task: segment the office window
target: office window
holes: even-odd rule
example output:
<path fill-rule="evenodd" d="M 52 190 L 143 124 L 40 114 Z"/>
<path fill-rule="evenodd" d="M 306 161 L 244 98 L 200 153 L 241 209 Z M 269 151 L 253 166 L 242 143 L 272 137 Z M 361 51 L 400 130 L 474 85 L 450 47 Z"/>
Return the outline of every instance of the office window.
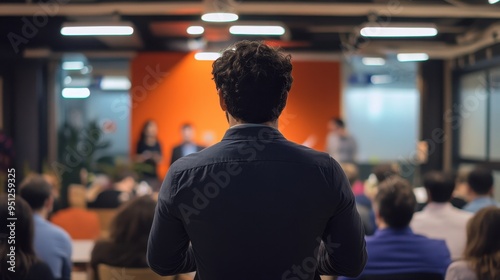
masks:
<path fill-rule="evenodd" d="M 459 144 L 459 157 L 478 160 L 485 160 L 487 157 L 486 153 L 487 119 L 487 104 L 486 75 L 484 71 L 463 75 L 460 80 L 459 109 L 460 121 Z"/>
<path fill-rule="evenodd" d="M 496 68 L 490 71 L 490 88 L 491 96 L 490 94 L 489 123 L 489 157 L 491 161 L 500 161 L 500 68 Z"/>
<path fill-rule="evenodd" d="M 415 152 L 419 138 L 419 116 L 420 96 L 416 86 L 416 63 L 401 63 L 395 60 L 387 59 L 385 66 L 368 66 L 363 64 L 361 58 L 355 57 L 343 66 L 345 84 L 343 98 L 342 98 L 344 113 L 348 130 L 356 138 L 358 145 L 358 162 L 364 164 L 375 164 L 380 162 L 397 161 L 407 162 Z"/>

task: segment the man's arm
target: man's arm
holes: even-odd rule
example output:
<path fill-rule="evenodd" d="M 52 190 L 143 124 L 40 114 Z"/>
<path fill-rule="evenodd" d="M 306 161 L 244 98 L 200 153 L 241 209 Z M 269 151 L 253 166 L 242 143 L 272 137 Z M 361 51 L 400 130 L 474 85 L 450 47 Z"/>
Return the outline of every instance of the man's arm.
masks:
<path fill-rule="evenodd" d="M 339 195 L 338 203 L 335 213 L 329 220 L 322 238 L 323 241 L 320 247 L 318 259 L 318 270 L 320 274 L 327 275 L 338 275 L 350 277 L 357 277 L 363 270 L 367 260 L 367 256 L 365 238 L 363 225 L 360 217 L 357 211 L 353 193 L 344 173 L 338 164 L 332 160 L 333 164 L 333 177 L 334 188 Z"/>
<path fill-rule="evenodd" d="M 149 238 L 147 252 L 147 260 L 151 269 L 162 276 L 173 275 L 195 271 L 196 267 L 192 250 L 189 244 L 190 241 L 181 219 L 176 214 L 176 210 L 173 205 L 174 198 L 170 191 L 174 187 L 172 184 L 172 172 L 169 172 L 161 189 Z"/>
<path fill-rule="evenodd" d="M 62 234 L 62 245 L 62 249 L 64 253 L 62 269 L 61 276 L 61 280 L 70 280 L 71 278 L 72 264 L 71 256 L 72 258 L 72 244 L 70 236 L 69 236 L 65 231 L 63 236 Z"/>

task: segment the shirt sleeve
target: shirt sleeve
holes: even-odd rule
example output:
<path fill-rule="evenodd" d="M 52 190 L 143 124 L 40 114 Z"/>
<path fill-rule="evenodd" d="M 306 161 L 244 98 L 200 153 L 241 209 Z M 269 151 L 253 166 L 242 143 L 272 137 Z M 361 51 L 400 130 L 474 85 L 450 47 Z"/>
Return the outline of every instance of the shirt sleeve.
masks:
<path fill-rule="evenodd" d="M 162 276 L 173 275 L 195 271 L 196 267 L 193 254 L 193 250 L 189 244 L 190 240 L 183 223 L 176 210 L 174 204 L 175 197 L 173 188 L 177 187 L 173 183 L 173 172 L 172 168 L 167 175 L 160 192 L 151 231 L 149 238 L 147 252 L 147 258 L 148 264 L 152 270 Z"/>
<path fill-rule="evenodd" d="M 64 254 L 63 258 L 62 275 L 62 280 L 71 280 L 72 262 L 71 258 L 72 254 L 72 246 L 71 239 L 68 234 L 64 232 L 64 236 L 62 244 L 62 246 Z"/>
<path fill-rule="evenodd" d="M 354 197 L 349 183 L 343 171 L 337 162 L 331 159 L 333 165 L 332 172 L 334 189 L 339 196 L 337 199 L 338 203 L 336 210 L 328 222 L 322 237 L 322 242 L 318 256 L 318 270 L 321 275 L 337 275 L 351 277 L 357 277 L 364 269 L 367 259 L 366 245 L 363 225 L 360 216 L 357 211 Z"/>

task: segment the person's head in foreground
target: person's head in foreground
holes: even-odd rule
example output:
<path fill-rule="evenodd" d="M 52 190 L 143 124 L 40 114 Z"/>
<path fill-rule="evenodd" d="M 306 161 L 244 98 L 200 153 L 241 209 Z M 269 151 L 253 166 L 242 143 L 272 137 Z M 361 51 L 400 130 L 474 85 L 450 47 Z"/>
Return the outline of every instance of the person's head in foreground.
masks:
<path fill-rule="evenodd" d="M 416 199 L 411 186 L 407 180 L 397 176 L 393 176 L 386 179 L 379 185 L 377 194 L 374 203 L 374 208 L 376 215 L 376 220 L 377 224 L 380 229 L 388 228 L 402 229 L 408 226 L 413 216 L 416 206 Z"/>
<path fill-rule="evenodd" d="M 484 168 L 478 168 L 473 170 L 469 173 L 467 181 L 469 186 L 469 194 L 473 199 L 480 196 L 489 196 L 493 194 L 493 185 L 494 181 L 492 171 Z"/>
<path fill-rule="evenodd" d="M 20 190 L 20 195 L 30 206 L 34 213 L 39 213 L 42 217 L 46 218 L 48 214 L 52 211 L 53 202 L 54 196 L 53 198 L 52 187 L 42 176 L 38 175 L 30 175 L 21 183 Z"/>
<path fill-rule="evenodd" d="M 214 62 L 212 71 L 222 110 L 226 112 L 227 118 L 231 126 L 240 123 L 267 124 L 276 126 L 278 118 L 285 106 L 293 79 L 291 75 L 292 67 L 290 55 L 286 55 L 276 49 L 266 45 L 261 42 L 241 41 L 224 51 L 221 57 Z"/>
<path fill-rule="evenodd" d="M 423 184 L 426 190 L 427 190 L 428 200 L 430 202 L 444 203 L 450 201 L 455 187 L 455 184 L 453 175 L 444 172 L 436 171 L 429 171 L 424 177 Z"/>
<path fill-rule="evenodd" d="M 472 217 L 467 226 L 467 243 L 464 254 L 464 258 L 468 263 L 470 267 L 475 273 L 478 280 L 496 280 L 500 279 L 500 208 L 494 207 L 488 207 L 480 210 Z"/>
<path fill-rule="evenodd" d="M 16 221 L 14 222 L 15 226 L 14 231 L 16 235 L 12 235 L 10 227 L 4 226 L 0 227 L 0 259 L 2 262 L 0 273 L 1 279 L 9 280 L 12 279 L 24 279 L 31 267 L 37 260 L 36 254 L 34 248 L 33 242 L 34 234 L 34 226 L 32 212 L 29 205 L 22 199 L 18 197 L 14 200 L 8 200 L 7 194 L 0 195 L 0 215 L 2 218 L 11 217 L 9 208 L 13 201 L 15 210 L 12 210 L 15 214 Z M 8 270 L 10 258 L 10 247 L 15 245 L 15 260 L 13 261 L 15 273 Z M 8 240 L 15 240 L 15 243 L 8 243 Z M 9 235 L 15 239 L 8 239 Z"/>
<path fill-rule="evenodd" d="M 366 196 L 373 200 L 378 192 L 378 186 L 386 179 L 392 176 L 399 175 L 399 166 L 394 163 L 388 163 L 384 164 L 379 164 L 374 167 L 371 173 L 365 183 L 365 189 L 364 191 Z"/>
<path fill-rule="evenodd" d="M 150 230 L 152 225 L 156 203 L 154 199 L 150 196 L 143 196 L 131 200 L 120 207 L 114 219 L 112 220 L 110 228 L 110 239 L 116 243 L 123 244 L 139 243 L 146 245 Z"/>

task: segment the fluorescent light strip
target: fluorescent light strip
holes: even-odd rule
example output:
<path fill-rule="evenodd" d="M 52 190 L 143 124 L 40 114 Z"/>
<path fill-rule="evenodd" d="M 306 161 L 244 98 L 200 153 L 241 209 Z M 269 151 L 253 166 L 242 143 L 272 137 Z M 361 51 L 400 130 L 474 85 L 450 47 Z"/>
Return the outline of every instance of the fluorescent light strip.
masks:
<path fill-rule="evenodd" d="M 499 2 L 500 0 L 488 0 L 489 4 L 495 4 Z"/>
<path fill-rule="evenodd" d="M 374 57 L 363 57 L 362 59 L 362 63 L 367 66 L 381 66 L 385 65 L 386 62 L 384 58 Z"/>
<path fill-rule="evenodd" d="M 204 27 L 200 26 L 189 26 L 186 31 L 187 31 L 188 34 L 195 35 L 200 35 L 204 33 Z"/>
<path fill-rule="evenodd" d="M 205 13 L 207 14 L 202 15 L 201 19 L 204 21 L 209 22 L 230 22 L 238 20 L 238 15 L 233 13 Z"/>
<path fill-rule="evenodd" d="M 100 86 L 102 90 L 129 90 L 131 86 L 130 80 L 127 77 L 123 76 L 106 76 L 101 79 Z"/>
<path fill-rule="evenodd" d="M 430 27 L 365 27 L 360 30 L 360 34 L 365 37 L 429 37 L 436 36 L 438 32 L 436 28 Z"/>
<path fill-rule="evenodd" d="M 399 53 L 401 54 L 397 54 L 397 57 L 398 61 L 402 62 L 419 61 L 425 61 L 429 59 L 429 56 L 425 53 Z"/>
<path fill-rule="evenodd" d="M 84 68 L 84 62 L 82 61 L 66 61 L 62 63 L 62 68 L 65 70 L 80 70 Z"/>
<path fill-rule="evenodd" d="M 199 52 L 195 54 L 195 58 L 196 60 L 205 61 L 211 61 L 215 60 L 221 56 L 221 54 L 217 52 Z"/>
<path fill-rule="evenodd" d="M 131 26 L 67 26 L 61 28 L 61 34 L 67 36 L 125 36 L 133 34 L 134 30 Z"/>
<path fill-rule="evenodd" d="M 62 91 L 62 96 L 65 98 L 88 98 L 90 95 L 90 90 L 87 88 L 64 88 Z"/>
<path fill-rule="evenodd" d="M 281 26 L 261 26 L 241 25 L 235 25 L 230 27 L 229 31 L 231 34 L 238 35 L 282 35 L 285 33 L 285 29 Z"/>
<path fill-rule="evenodd" d="M 370 82 L 373 84 L 384 84 L 391 83 L 392 81 L 392 77 L 389 75 L 374 75 L 370 77 Z"/>

